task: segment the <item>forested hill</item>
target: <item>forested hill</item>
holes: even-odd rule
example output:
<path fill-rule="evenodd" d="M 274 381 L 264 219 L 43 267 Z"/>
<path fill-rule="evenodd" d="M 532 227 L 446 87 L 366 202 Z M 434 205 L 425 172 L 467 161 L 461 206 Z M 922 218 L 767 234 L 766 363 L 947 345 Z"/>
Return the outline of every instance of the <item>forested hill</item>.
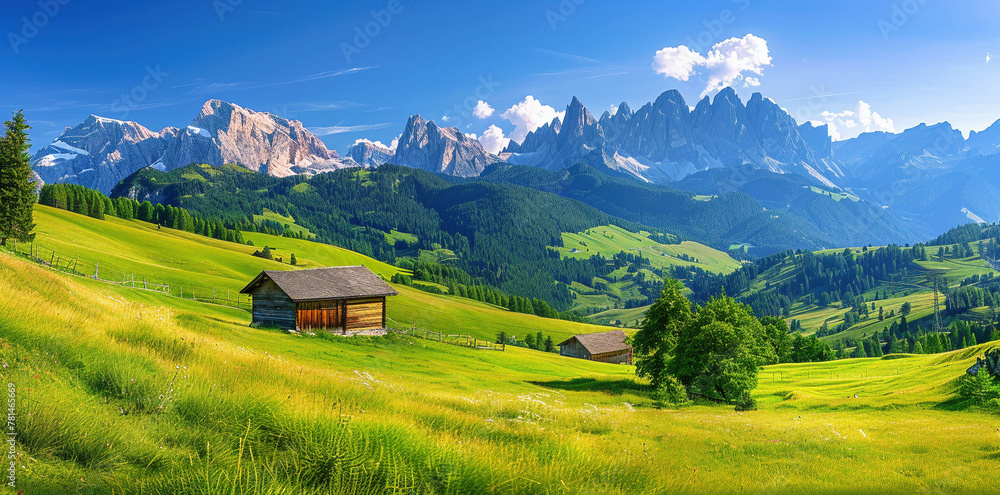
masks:
<path fill-rule="evenodd" d="M 485 182 L 451 183 L 436 175 L 415 169 L 385 165 L 375 170 L 350 169 L 316 175 L 275 178 L 231 166 L 190 165 L 168 173 L 146 168 L 119 183 L 111 196 L 171 204 L 209 218 L 222 218 L 229 224 L 247 231 L 264 227 L 277 234 L 291 233 L 292 225 L 273 220 L 251 221 L 267 209 L 292 220 L 298 232 L 309 231 L 318 241 L 330 243 L 392 263 L 401 253 L 444 253 L 453 263 L 486 282 L 511 294 L 544 299 L 562 311 L 571 305 L 572 295 L 567 285 L 575 281 L 589 285 L 603 264 L 587 260 L 562 259 L 546 246 L 560 246 L 563 232 L 576 232 L 602 225 L 616 225 L 633 231 L 654 230 L 607 214 L 575 200 L 518 185 Z"/>
<path fill-rule="evenodd" d="M 999 258 L 996 247 L 1000 240 L 1000 223 L 969 223 L 951 229 L 936 238 L 927 244 L 935 246 L 941 246 L 965 243 L 970 243 L 984 241 L 990 241 L 990 246 L 992 246 L 992 250 L 988 251 L 991 259 Z"/>
<path fill-rule="evenodd" d="M 791 249 L 817 250 L 848 245 L 883 245 L 891 243 L 917 242 L 926 238 L 926 232 L 903 228 L 886 213 L 866 203 L 836 200 L 832 196 L 816 193 L 774 173 L 757 181 L 768 180 L 766 187 L 780 187 L 788 198 L 764 204 L 744 192 L 722 192 L 718 194 L 698 196 L 691 192 L 669 187 L 644 183 L 582 164 L 555 173 L 532 167 L 498 164 L 487 168 L 477 180 L 511 183 L 551 192 L 586 203 L 612 215 L 669 231 L 682 237 L 726 250 L 733 246 L 747 246 L 753 255 L 763 256 Z M 752 187 L 755 183 L 742 185 L 744 190 Z"/>
<path fill-rule="evenodd" d="M 696 300 L 702 301 L 724 292 L 739 298 L 751 305 L 759 315 L 786 316 L 794 302 L 802 301 L 822 307 L 840 301 L 844 307 L 856 307 L 860 296 L 891 281 L 919 274 L 924 270 L 913 261 L 927 259 L 927 249 L 919 244 L 911 248 L 892 245 L 882 248 L 854 250 L 847 248 L 840 252 L 815 253 L 806 251 L 778 253 L 745 265 L 733 273 L 723 276 L 712 276 L 708 274 L 688 280 L 687 285 L 694 291 Z"/>

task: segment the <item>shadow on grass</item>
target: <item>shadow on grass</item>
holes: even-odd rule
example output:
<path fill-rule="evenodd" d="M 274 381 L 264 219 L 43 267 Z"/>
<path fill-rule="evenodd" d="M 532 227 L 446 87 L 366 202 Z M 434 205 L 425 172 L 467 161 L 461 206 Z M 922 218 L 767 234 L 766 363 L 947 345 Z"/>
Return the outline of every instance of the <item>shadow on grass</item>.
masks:
<path fill-rule="evenodd" d="M 539 381 L 529 381 L 528 383 L 542 387 L 561 390 L 576 391 L 602 392 L 611 395 L 622 395 L 625 391 L 643 394 L 650 394 L 653 388 L 648 384 L 638 383 L 632 380 L 599 380 L 592 378 L 576 378 L 569 380 Z"/>

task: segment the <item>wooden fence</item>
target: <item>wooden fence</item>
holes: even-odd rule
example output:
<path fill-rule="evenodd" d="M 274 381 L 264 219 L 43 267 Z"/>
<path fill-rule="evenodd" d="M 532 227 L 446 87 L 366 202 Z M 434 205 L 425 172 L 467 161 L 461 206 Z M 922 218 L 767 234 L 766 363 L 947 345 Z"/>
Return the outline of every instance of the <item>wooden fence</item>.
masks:
<path fill-rule="evenodd" d="M 178 298 L 227 306 L 247 311 L 252 311 L 252 303 L 249 298 L 238 294 L 234 295 L 231 289 L 211 287 L 211 288 L 192 286 L 163 284 L 150 281 L 141 275 L 137 278 L 133 272 L 119 272 L 101 266 L 99 261 L 87 261 L 78 257 L 58 252 L 35 243 L 24 244 L 13 241 L 8 249 L 13 253 L 40 264 L 70 274 L 124 287 L 155 292 Z"/>
<path fill-rule="evenodd" d="M 505 345 L 472 337 L 470 334 L 445 334 L 418 328 L 415 324 L 408 327 L 406 327 L 390 319 L 388 320 L 400 328 L 395 328 L 389 324 L 388 329 L 398 334 L 411 336 L 415 337 L 478 350 L 488 350 L 505 351 Z"/>

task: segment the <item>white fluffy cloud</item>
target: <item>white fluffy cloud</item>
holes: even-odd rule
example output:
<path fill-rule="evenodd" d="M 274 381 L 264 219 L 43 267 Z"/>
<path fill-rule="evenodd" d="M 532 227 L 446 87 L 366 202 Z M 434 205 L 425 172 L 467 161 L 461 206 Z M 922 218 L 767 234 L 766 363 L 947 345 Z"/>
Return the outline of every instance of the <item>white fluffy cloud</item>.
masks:
<path fill-rule="evenodd" d="M 357 139 L 352 146 L 356 146 L 360 144 L 365 143 L 373 144 L 379 147 L 386 148 L 390 148 L 378 140 L 374 141 L 366 138 L 361 138 L 363 139 Z"/>
<path fill-rule="evenodd" d="M 528 133 L 544 125 L 553 121 L 557 117 L 561 119 L 565 117 L 565 112 L 557 112 L 553 107 L 543 104 L 532 96 L 528 95 L 523 101 L 511 107 L 500 116 L 508 120 L 516 126 L 515 130 L 511 133 L 510 138 L 521 143 Z"/>
<path fill-rule="evenodd" d="M 745 87 L 760 86 L 760 79 L 748 74 L 762 75 L 764 67 L 772 64 L 766 40 L 748 33 L 744 38 L 731 38 L 715 44 L 704 56 L 686 46 L 668 47 L 658 50 L 654 56 L 652 67 L 654 71 L 666 77 L 686 81 L 697 72 L 696 68 L 703 67 L 707 80 L 702 96 L 732 85 L 742 82 Z"/>
<path fill-rule="evenodd" d="M 493 107 L 483 100 L 479 100 L 478 103 L 473 110 L 473 116 L 479 119 L 485 119 L 493 115 L 495 111 Z"/>
<path fill-rule="evenodd" d="M 368 143 L 373 144 L 377 146 L 391 150 L 396 150 L 401 135 L 394 138 L 389 145 L 385 145 L 385 144 L 377 140 L 373 141 L 369 139 L 365 138 L 357 139 L 352 146 L 355 146 L 362 143 Z"/>
<path fill-rule="evenodd" d="M 894 124 L 891 118 L 887 118 L 872 110 L 871 105 L 863 101 L 859 101 L 853 109 L 837 113 L 826 111 L 821 113 L 822 120 L 815 123 L 828 125 L 830 135 L 835 141 L 852 138 L 862 133 L 879 131 L 890 132 L 895 132 Z"/>
<path fill-rule="evenodd" d="M 687 81 L 694 72 L 694 68 L 699 65 L 704 65 L 706 61 L 705 57 L 684 45 L 674 47 L 666 47 L 656 52 L 652 66 L 655 71 L 668 77 L 677 79 L 681 81 Z"/>
<path fill-rule="evenodd" d="M 499 154 L 509 143 L 511 139 L 504 136 L 504 131 L 495 125 L 491 125 L 483 134 L 479 139 L 485 150 L 493 154 Z"/>

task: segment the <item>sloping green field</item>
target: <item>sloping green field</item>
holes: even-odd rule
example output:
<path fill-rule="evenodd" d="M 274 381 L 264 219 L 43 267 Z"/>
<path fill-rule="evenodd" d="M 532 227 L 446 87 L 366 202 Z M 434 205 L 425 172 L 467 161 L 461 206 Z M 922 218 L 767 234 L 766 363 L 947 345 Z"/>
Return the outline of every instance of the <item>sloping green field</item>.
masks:
<path fill-rule="evenodd" d="M 666 268 L 674 266 L 696 266 L 714 273 L 731 273 L 741 265 L 725 253 L 692 241 L 685 241 L 678 244 L 667 244 L 668 239 L 653 239 L 648 232 L 633 233 L 616 226 L 602 226 L 590 229 L 586 232 L 562 234 L 563 246 L 554 248 L 565 258 L 587 259 L 594 255 L 602 255 L 608 259 L 622 251 L 636 255 L 640 254 L 649 259 L 652 266 L 660 268 Z M 686 261 L 680 258 L 684 254 L 697 261 Z"/>
<path fill-rule="evenodd" d="M 148 282 L 169 285 L 171 294 L 178 295 L 183 287 L 185 297 L 210 297 L 213 293 L 222 298 L 238 298 L 238 292 L 261 270 L 288 270 L 326 266 L 363 265 L 387 280 L 401 269 L 365 256 L 333 246 L 303 240 L 245 232 L 245 238 L 254 243 L 255 247 L 225 242 L 170 229 L 157 229 L 155 225 L 109 217 L 103 221 L 52 208 L 37 205 L 35 217 L 40 258 L 49 259 L 50 249 L 58 252 L 64 259 L 59 266 L 67 266 L 65 259 L 80 259 L 75 271 L 92 276 L 97 262 L 101 279 L 117 281 L 137 279 L 139 287 L 144 276 Z M 419 327 L 448 334 L 470 334 L 478 339 L 493 340 L 500 331 L 519 336 L 541 331 L 558 342 L 576 334 L 603 331 L 607 328 L 510 312 L 505 309 L 464 298 L 435 295 L 397 285 L 400 296 L 390 299 L 387 315 L 401 325 Z M 283 263 L 252 257 L 250 253 L 265 246 L 271 247 L 275 256 L 283 258 Z M 299 265 L 293 266 L 288 263 L 293 252 Z M 30 248 L 20 245 L 18 251 L 27 253 Z"/>
<path fill-rule="evenodd" d="M 393 339 L 299 337 L 249 326 L 247 312 L 63 274 L 0 252 L 0 375 L 16 389 L 17 489 L 27 493 L 287 494 L 356 493 L 992 493 L 1000 450 L 996 416 L 957 410 L 953 400 L 957 378 L 986 346 L 943 354 L 765 367 L 755 393 L 762 410 L 736 414 L 730 406 L 699 405 L 673 410 L 653 409 L 645 383 L 634 379 L 632 367 L 596 363 L 511 347 L 506 352 L 478 351 L 405 337 Z M 150 267 L 167 266 L 180 281 L 197 281 L 200 266 L 192 261 L 190 271 L 145 253 L 140 247 L 162 236 L 177 236 L 178 259 L 197 258 L 231 283 L 269 263 L 210 240 L 43 210 L 35 220 L 52 235 L 73 229 L 77 244 Z M 402 292 L 393 318 L 406 318 L 402 305 L 418 305 L 423 317 L 445 310 L 462 314 L 425 325 L 434 330 L 494 331 L 500 325 L 568 325 L 418 292 Z M 364 258 L 319 245 L 312 254 L 301 241 L 274 238 L 278 249 L 293 249 L 314 266 L 326 258 L 361 263 Z M 114 236 L 120 228 L 136 241 Z"/>

